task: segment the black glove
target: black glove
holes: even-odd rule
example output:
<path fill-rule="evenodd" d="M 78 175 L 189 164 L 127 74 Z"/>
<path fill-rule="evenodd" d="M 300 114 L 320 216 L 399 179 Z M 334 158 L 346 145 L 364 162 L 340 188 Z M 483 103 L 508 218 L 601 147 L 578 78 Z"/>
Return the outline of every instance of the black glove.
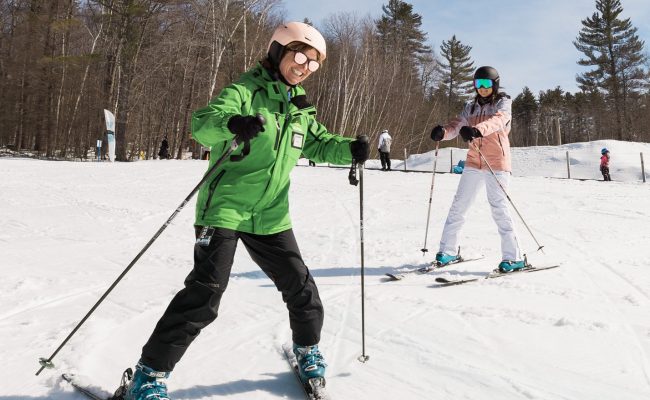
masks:
<path fill-rule="evenodd" d="M 350 148 L 353 159 L 358 163 L 363 164 L 369 157 L 370 150 L 368 137 L 366 135 L 362 135 L 357 137 L 355 141 L 350 142 Z"/>
<path fill-rule="evenodd" d="M 431 139 L 434 141 L 441 141 L 443 138 L 445 134 L 445 130 L 443 126 L 439 125 L 438 125 L 432 129 L 431 134 Z"/>
<path fill-rule="evenodd" d="M 478 138 L 483 136 L 482 135 L 478 129 L 473 127 L 465 126 L 463 126 L 460 130 L 460 134 L 465 142 L 472 141 L 474 138 Z"/>
<path fill-rule="evenodd" d="M 236 115 L 231 117 L 227 125 L 228 129 L 239 138 L 239 141 L 248 141 L 259 135 L 259 133 L 264 131 L 263 121 L 258 116 L 246 116 Z"/>

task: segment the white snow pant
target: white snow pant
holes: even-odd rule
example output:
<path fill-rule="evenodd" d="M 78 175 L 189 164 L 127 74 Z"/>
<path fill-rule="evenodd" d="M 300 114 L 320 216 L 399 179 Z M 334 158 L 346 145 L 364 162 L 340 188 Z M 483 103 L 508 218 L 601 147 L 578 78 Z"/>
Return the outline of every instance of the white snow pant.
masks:
<path fill-rule="evenodd" d="M 474 201 L 479 190 L 484 186 L 486 186 L 487 198 L 491 208 L 492 217 L 497 225 L 501 240 L 502 260 L 521 260 L 521 255 L 513 222 L 508 206 L 508 200 L 505 194 L 490 171 L 466 167 L 463 172 L 452 204 L 447 217 L 441 238 L 439 251 L 451 255 L 456 255 L 459 242 L 459 236 L 465 221 L 467 211 Z M 495 171 L 501 185 L 507 190 L 511 172 Z"/>

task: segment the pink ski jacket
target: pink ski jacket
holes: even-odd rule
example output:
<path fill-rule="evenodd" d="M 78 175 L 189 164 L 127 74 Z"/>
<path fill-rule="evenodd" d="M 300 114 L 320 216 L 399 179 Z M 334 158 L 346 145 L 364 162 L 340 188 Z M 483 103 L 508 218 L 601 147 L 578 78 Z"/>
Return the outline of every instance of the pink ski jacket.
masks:
<path fill-rule="evenodd" d="M 605 155 L 602 155 L 600 161 L 600 167 L 608 167 L 609 165 L 609 157 L 606 153 Z"/>
<path fill-rule="evenodd" d="M 511 108 L 512 100 L 504 96 L 494 104 L 489 103 L 482 106 L 473 100 L 466 103 L 460 115 L 444 126 L 445 130 L 444 141 L 458 137 L 460 129 L 464 126 L 471 126 L 477 128 L 481 133 L 483 137 L 474 139 L 469 146 L 465 166 L 480 169 L 489 169 L 474 147 L 474 145 L 478 146 L 481 152 L 493 170 L 511 172 L 511 159 L 509 137 L 511 126 Z"/>

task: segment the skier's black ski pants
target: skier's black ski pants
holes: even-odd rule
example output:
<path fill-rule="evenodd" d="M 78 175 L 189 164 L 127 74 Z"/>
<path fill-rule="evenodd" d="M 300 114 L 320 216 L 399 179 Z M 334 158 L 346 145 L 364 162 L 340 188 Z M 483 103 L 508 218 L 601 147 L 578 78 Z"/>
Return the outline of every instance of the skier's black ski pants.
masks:
<path fill-rule="evenodd" d="M 390 170 L 391 168 L 390 152 L 384 152 L 380 150 L 379 150 L 381 165 L 382 165 L 382 169 L 386 169 Z"/>
<path fill-rule="evenodd" d="M 294 343 L 305 346 L 319 343 L 323 320 L 323 308 L 314 280 L 302 259 L 292 229 L 271 235 L 258 235 L 240 232 L 216 227 L 208 244 L 195 244 L 194 253 L 194 268 L 185 280 L 185 287 L 175 295 L 142 351 L 141 361 L 147 366 L 157 371 L 171 371 L 201 330 L 216 319 L 221 298 L 227 286 L 238 240 L 242 241 L 253 260 L 274 283 L 287 306 Z M 197 239 L 201 229 L 197 226 Z"/>

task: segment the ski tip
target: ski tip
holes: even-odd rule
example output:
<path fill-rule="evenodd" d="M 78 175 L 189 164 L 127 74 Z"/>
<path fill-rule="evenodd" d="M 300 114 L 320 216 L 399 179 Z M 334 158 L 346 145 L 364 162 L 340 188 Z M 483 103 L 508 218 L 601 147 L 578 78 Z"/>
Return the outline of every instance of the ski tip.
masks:
<path fill-rule="evenodd" d="M 443 283 L 450 283 L 451 281 L 445 278 L 441 277 L 437 277 L 435 280 L 436 282 Z"/>

